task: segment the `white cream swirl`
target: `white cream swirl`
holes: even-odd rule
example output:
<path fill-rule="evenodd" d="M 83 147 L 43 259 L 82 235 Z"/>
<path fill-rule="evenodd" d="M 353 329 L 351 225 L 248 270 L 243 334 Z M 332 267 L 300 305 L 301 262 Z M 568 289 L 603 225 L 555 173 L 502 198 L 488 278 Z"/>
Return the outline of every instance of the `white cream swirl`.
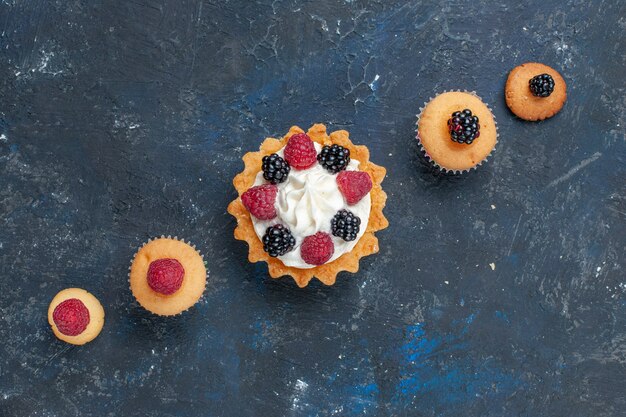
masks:
<path fill-rule="evenodd" d="M 311 168 L 304 170 L 297 170 L 292 168 L 286 181 L 277 185 L 278 191 L 275 206 L 277 213 L 277 217 L 270 220 L 260 220 L 252 216 L 252 221 L 257 235 L 261 240 L 268 227 L 277 224 L 283 224 L 289 228 L 296 241 L 296 247 L 291 251 L 278 257 L 285 265 L 302 269 L 315 267 L 303 261 L 300 254 L 300 247 L 304 238 L 320 231 L 328 233 L 332 238 L 334 245 L 334 253 L 329 262 L 352 250 L 367 228 L 371 206 L 371 198 L 369 193 L 356 204 L 349 207 L 340 191 L 336 182 L 336 175 L 329 172 L 316 162 Z M 356 239 L 350 242 L 345 241 L 338 237 L 333 236 L 331 232 L 331 219 L 341 209 L 349 210 L 361 219 L 360 231 Z M 352 159 L 346 170 L 357 171 L 360 161 Z M 261 170 L 257 175 L 254 185 L 266 184 Z M 315 143 L 317 152 L 321 151 L 321 145 Z M 277 154 L 283 157 L 283 148 Z"/>
<path fill-rule="evenodd" d="M 290 227 L 292 234 L 296 235 L 307 236 L 314 234 L 324 228 L 326 219 L 321 213 L 336 213 L 345 205 L 341 194 L 337 195 L 337 183 L 334 175 L 330 175 L 322 166 L 316 163 L 313 167 L 303 171 L 293 170 L 289 173 L 288 184 L 277 194 L 277 212 L 281 213 L 283 222 Z"/>

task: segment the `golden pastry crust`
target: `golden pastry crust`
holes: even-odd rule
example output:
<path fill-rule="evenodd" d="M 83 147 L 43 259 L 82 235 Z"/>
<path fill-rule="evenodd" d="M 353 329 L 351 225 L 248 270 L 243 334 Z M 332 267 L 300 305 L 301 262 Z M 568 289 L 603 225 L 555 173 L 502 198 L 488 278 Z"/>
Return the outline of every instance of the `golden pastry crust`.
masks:
<path fill-rule="evenodd" d="M 68 288 L 61 291 L 54 297 L 49 306 L 48 313 L 48 321 L 56 337 L 61 340 L 74 345 L 83 345 L 91 341 L 99 335 L 103 327 L 105 314 L 102 306 L 98 300 L 90 293 L 83 289 L 77 288 Z M 89 323 L 83 332 L 75 336 L 69 336 L 64 334 L 59 331 L 53 319 L 53 314 L 56 307 L 63 301 L 74 298 L 82 301 L 89 312 Z"/>
<path fill-rule="evenodd" d="M 531 62 L 520 65 L 512 70 L 508 77 L 505 88 L 505 94 L 506 102 L 511 111 L 520 118 L 530 121 L 537 121 L 552 117 L 561 110 L 567 98 L 566 83 L 560 74 L 552 68 L 544 64 Z M 529 80 L 535 76 L 545 73 L 551 75 L 554 80 L 555 85 L 554 90 L 548 97 L 537 97 L 532 94 L 529 87 Z"/>
<path fill-rule="evenodd" d="M 370 192 L 371 200 L 371 210 L 367 229 L 352 251 L 344 254 L 332 262 L 309 269 L 302 269 L 286 266 L 279 259 L 271 257 L 263 250 L 263 244 L 256 234 L 250 215 L 238 197 L 228 205 L 228 212 L 237 219 L 237 226 L 234 232 L 235 239 L 246 241 L 249 246 L 249 261 L 253 263 L 263 261 L 267 263 L 270 276 L 275 279 L 287 275 L 291 276 L 299 287 L 305 287 L 314 276 L 327 285 L 334 285 L 338 272 L 345 271 L 354 273 L 358 271 L 360 258 L 378 252 L 378 241 L 374 233 L 387 227 L 389 223 L 383 213 L 387 196 L 380 186 L 386 174 L 386 169 L 369 161 L 369 151 L 367 147 L 354 145 L 349 138 L 349 133 L 344 130 L 336 131 L 327 136 L 325 124 L 315 124 L 306 132 L 313 141 L 323 145 L 337 144 L 349 149 L 352 158 L 360 161 L 359 169 L 371 175 L 373 185 Z M 260 146 L 260 151 L 247 153 L 242 157 L 246 168 L 234 178 L 233 183 L 240 196 L 253 185 L 257 174 L 261 170 L 262 158 L 283 148 L 292 135 L 305 132 L 300 128 L 294 125 L 282 139 L 267 138 Z"/>
<path fill-rule="evenodd" d="M 149 311 L 158 315 L 167 316 L 179 314 L 193 306 L 201 297 L 206 286 L 207 274 L 203 258 L 194 247 L 176 238 L 163 237 L 147 241 L 135 255 L 130 268 L 129 278 L 131 291 L 139 304 Z M 178 260 L 182 265 L 185 271 L 181 288 L 171 295 L 163 295 L 151 289 L 147 280 L 147 272 L 151 262 L 163 258 L 172 258 Z"/>
<path fill-rule="evenodd" d="M 466 92 L 453 91 L 443 93 L 438 95 L 425 105 L 418 119 L 418 139 L 425 153 L 437 167 L 443 170 L 458 173 L 467 171 L 476 167 L 486 160 L 495 148 L 497 141 L 497 128 L 495 120 L 489 107 L 475 94 Z M 466 108 L 470 109 L 479 119 L 480 129 L 480 136 L 470 145 L 457 143 L 451 140 L 447 122 L 453 112 L 460 111 Z"/>

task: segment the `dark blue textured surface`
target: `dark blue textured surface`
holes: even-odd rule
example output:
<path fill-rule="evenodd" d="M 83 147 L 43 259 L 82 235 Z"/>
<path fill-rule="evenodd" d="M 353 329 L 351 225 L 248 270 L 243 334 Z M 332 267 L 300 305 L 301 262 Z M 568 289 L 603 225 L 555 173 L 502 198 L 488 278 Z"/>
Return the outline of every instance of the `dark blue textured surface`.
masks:
<path fill-rule="evenodd" d="M 626 5 L 619 1 L 521 1 L 511 5 L 485 1 L 147 1 L 3 0 L 0 4 L 0 398 L 0 416 L 568 416 L 620 417 L 626 407 L 626 281 L 623 270 L 626 241 L 625 102 Z M 323 121 L 332 130 L 348 128 L 354 141 L 369 146 L 373 161 L 387 167 L 389 229 L 379 233 L 381 253 L 362 261 L 358 275 L 341 274 L 335 287 L 313 284 L 300 290 L 289 279 L 269 280 L 265 265 L 247 263 L 247 246 L 231 238 L 235 222 L 224 210 L 236 194 L 230 180 L 242 168 L 241 155 L 257 148 L 263 137 L 283 135 L 293 123 L 305 127 Z M 458 88 L 476 91 L 492 107 L 499 124 L 500 144 L 489 164 L 462 178 L 434 175 L 419 157 L 414 137 L 415 116 L 423 102 L 441 91 Z M 183 316 L 168 319 L 151 316 L 135 304 L 127 285 L 127 269 L 133 253 L 149 236 L 173 234 L 195 242 L 208 260 L 209 284 L 201 304 Z M 568 101 L 560 114 L 542 123 L 527 123 L 513 117 L 504 104 L 503 88 L 508 71 L 526 60 L 544 62 L 560 70 L 568 83 Z M 108 316 L 102 334 L 89 345 L 75 348 L 55 340 L 46 323 L 47 305 L 56 292 L 71 285 L 85 288 L 100 298 Z"/>

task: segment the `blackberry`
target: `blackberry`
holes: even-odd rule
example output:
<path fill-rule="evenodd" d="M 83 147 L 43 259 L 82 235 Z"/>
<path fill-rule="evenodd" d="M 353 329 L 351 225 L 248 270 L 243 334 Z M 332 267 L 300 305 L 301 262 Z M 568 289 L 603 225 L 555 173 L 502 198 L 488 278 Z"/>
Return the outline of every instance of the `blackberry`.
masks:
<path fill-rule="evenodd" d="M 264 179 L 268 181 L 272 184 L 276 184 L 284 182 L 286 180 L 291 168 L 289 164 L 282 158 L 278 154 L 274 153 L 268 156 L 264 156 L 262 159 L 262 167 L 263 175 Z"/>
<path fill-rule="evenodd" d="M 317 160 L 324 168 L 333 173 L 337 173 L 345 169 L 348 165 L 350 161 L 350 150 L 339 145 L 334 144 L 331 146 L 324 146 L 317 156 Z"/>
<path fill-rule="evenodd" d="M 288 228 L 282 225 L 278 224 L 273 226 L 268 227 L 262 239 L 264 251 L 265 251 L 272 257 L 281 256 L 294 249 L 295 244 L 295 239 Z"/>
<path fill-rule="evenodd" d="M 471 144 L 476 139 L 480 136 L 480 126 L 478 117 L 473 115 L 471 110 L 465 109 L 462 111 L 455 111 L 447 123 L 452 141 L 459 143 Z"/>
<path fill-rule="evenodd" d="M 341 238 L 346 241 L 352 241 L 356 239 L 360 229 L 361 220 L 350 211 L 342 209 L 331 219 L 331 229 L 333 235 Z"/>
<path fill-rule="evenodd" d="M 555 83 L 551 75 L 545 73 L 536 76 L 529 80 L 529 87 L 533 95 L 539 97 L 549 97 L 554 90 Z"/>

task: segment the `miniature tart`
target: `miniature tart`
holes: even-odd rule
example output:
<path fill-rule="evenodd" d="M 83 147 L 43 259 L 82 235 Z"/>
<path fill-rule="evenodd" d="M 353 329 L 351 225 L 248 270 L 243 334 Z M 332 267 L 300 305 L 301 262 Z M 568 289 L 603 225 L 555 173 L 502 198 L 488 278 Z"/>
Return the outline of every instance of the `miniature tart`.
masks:
<path fill-rule="evenodd" d="M 438 95 L 427 103 L 418 116 L 418 130 L 417 138 L 424 153 L 436 167 L 443 171 L 458 173 L 465 172 L 475 168 L 487 159 L 494 149 L 497 142 L 497 129 L 495 120 L 488 106 L 482 102 L 480 98 L 472 93 L 456 91 L 458 92 L 446 92 Z"/>
<path fill-rule="evenodd" d="M 155 314 L 165 316 L 176 315 L 192 307 L 201 297 L 206 285 L 207 274 L 203 258 L 194 247 L 175 237 L 168 236 L 150 240 L 140 248 L 134 257 L 130 269 L 129 278 L 131 291 L 141 306 Z"/>
<path fill-rule="evenodd" d="M 275 278 L 290 274 L 300 287 L 305 287 L 314 276 L 327 285 L 332 285 L 340 271 L 357 272 L 360 257 L 378 252 L 378 241 L 373 232 L 386 228 L 388 223 L 382 212 L 387 197 L 380 185 L 385 175 L 385 169 L 369 161 L 369 152 L 365 146 L 357 146 L 350 142 L 348 131 L 336 131 L 327 136 L 324 124 L 315 124 L 306 133 L 296 125 L 280 140 L 268 138 L 261 144 L 260 151 L 247 153 L 243 158 L 245 165 L 244 171 L 236 176 L 233 182 L 240 196 L 229 205 L 228 212 L 237 218 L 236 239 L 245 240 L 249 245 L 249 262 L 267 261 L 270 275 Z"/>
<path fill-rule="evenodd" d="M 505 88 L 505 97 L 508 106 L 513 113 L 524 120 L 533 121 L 543 120 L 552 117 L 561 110 L 567 98 L 566 83 L 560 74 L 549 66 L 539 63 L 525 63 L 513 69 L 508 76 Z"/>
<path fill-rule="evenodd" d="M 68 343 L 76 345 L 82 345 L 91 341 L 98 336 L 101 331 L 104 324 L 104 309 L 98 300 L 91 293 L 79 288 L 69 288 L 61 291 L 54 297 L 49 306 L 48 313 L 48 320 L 53 332 L 57 338 Z"/>

